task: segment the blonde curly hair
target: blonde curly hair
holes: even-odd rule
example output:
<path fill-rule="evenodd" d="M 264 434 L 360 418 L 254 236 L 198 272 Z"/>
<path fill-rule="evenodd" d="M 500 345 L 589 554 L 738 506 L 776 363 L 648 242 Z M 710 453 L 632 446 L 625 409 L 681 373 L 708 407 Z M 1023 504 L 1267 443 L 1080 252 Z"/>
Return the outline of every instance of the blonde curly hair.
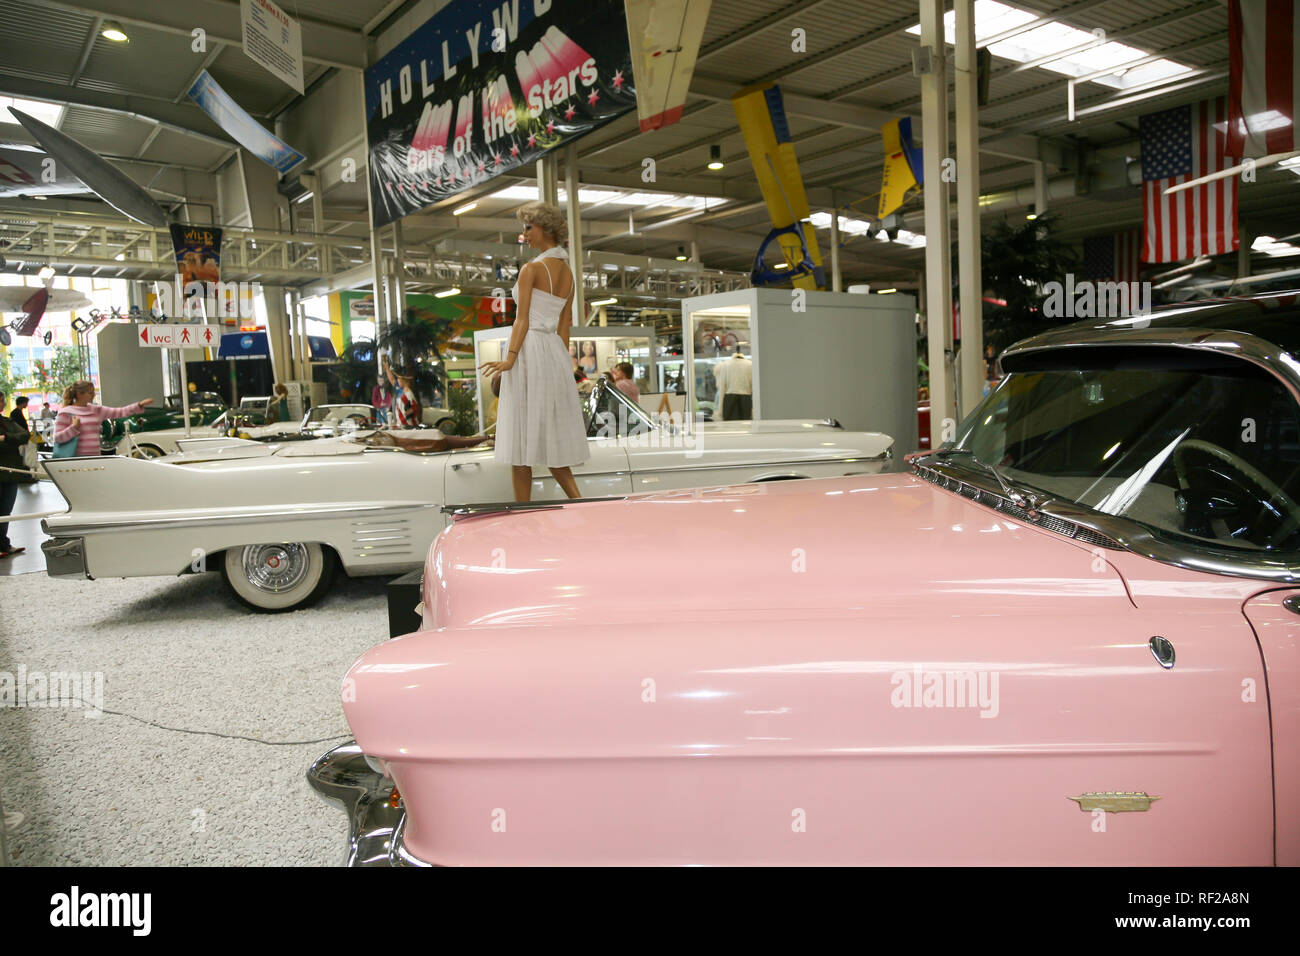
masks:
<path fill-rule="evenodd" d="M 567 242 L 567 221 L 563 213 L 555 206 L 539 201 L 526 204 L 517 211 L 516 216 L 522 225 L 537 225 L 558 243 L 563 244 Z"/>

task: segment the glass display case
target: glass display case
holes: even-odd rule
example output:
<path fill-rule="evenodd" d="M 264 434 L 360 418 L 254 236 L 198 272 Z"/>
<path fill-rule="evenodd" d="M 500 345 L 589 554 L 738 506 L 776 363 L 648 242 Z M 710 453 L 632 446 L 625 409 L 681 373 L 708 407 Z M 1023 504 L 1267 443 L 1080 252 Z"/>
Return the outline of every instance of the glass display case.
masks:
<path fill-rule="evenodd" d="M 730 402 L 727 416 L 736 419 L 752 419 L 752 369 L 742 369 L 741 374 L 731 375 L 730 364 L 753 361 L 750 308 L 737 305 L 690 312 L 687 333 L 690 337 L 694 386 L 688 406 L 690 414 L 698 420 L 711 421 L 724 419 L 723 407 L 728 380 L 744 388 L 745 371 L 749 371 L 751 402 Z M 723 371 L 724 362 L 730 367 Z"/>

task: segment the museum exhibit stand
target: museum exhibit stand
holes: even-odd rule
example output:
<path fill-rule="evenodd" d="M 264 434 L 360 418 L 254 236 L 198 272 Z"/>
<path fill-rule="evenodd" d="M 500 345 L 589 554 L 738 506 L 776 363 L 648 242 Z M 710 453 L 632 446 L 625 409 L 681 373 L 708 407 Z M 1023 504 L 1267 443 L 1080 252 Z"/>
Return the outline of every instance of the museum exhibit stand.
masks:
<path fill-rule="evenodd" d="M 781 289 L 750 288 L 682 300 L 684 357 L 686 366 L 687 408 L 694 418 L 716 421 L 731 417 L 775 420 L 836 418 L 846 429 L 878 431 L 894 436 L 896 456 L 915 449 L 917 441 L 916 394 L 916 307 L 914 297 L 904 294 L 876 295 Z M 748 402 L 733 400 L 724 416 L 727 384 L 740 391 L 746 378 L 751 379 L 752 399 Z"/>

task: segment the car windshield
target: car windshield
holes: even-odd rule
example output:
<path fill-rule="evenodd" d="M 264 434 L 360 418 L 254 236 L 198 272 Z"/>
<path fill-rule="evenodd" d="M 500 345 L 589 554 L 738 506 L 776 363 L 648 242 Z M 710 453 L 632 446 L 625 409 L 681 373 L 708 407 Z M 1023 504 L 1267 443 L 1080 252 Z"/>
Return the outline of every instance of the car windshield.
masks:
<path fill-rule="evenodd" d="M 602 378 L 583 404 L 583 410 L 588 436 L 597 438 L 632 435 L 648 432 L 654 427 L 644 411 L 607 379 Z"/>
<path fill-rule="evenodd" d="M 1013 371 L 962 424 L 956 441 L 944 448 L 967 452 L 979 461 L 993 466 L 1012 484 L 1109 515 L 1122 516 L 1141 523 L 1159 537 L 1240 550 L 1294 551 L 1300 548 L 1300 440 L 1296 402 L 1284 386 L 1265 370 L 1237 359 L 1153 350 L 1141 360 L 1095 351 L 1086 368 L 1043 367 L 1039 370 Z M 950 460 L 953 466 L 988 472 L 956 453 Z"/>

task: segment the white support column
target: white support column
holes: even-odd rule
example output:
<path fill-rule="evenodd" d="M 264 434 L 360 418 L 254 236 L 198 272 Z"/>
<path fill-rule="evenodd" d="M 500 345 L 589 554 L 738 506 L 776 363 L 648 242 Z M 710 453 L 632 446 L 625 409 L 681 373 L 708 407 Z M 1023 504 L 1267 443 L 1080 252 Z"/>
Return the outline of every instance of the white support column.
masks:
<path fill-rule="evenodd" d="M 399 325 L 405 321 L 405 304 L 406 300 L 405 287 L 404 252 L 401 223 L 400 218 L 392 224 L 394 254 L 390 282 L 391 291 L 388 301 L 388 313 L 390 325 Z"/>
<path fill-rule="evenodd" d="M 580 180 L 577 149 L 576 145 L 569 145 L 566 150 L 565 166 L 570 265 L 574 280 L 574 297 L 572 306 L 573 326 L 582 325 L 585 318 L 585 298 L 583 282 L 583 247 L 581 233 L 582 220 L 579 199 Z"/>
<path fill-rule="evenodd" d="M 289 294 L 290 309 L 294 315 L 294 328 L 298 329 L 298 375 L 294 376 L 296 380 L 308 382 L 312 380 L 312 343 L 307 341 L 307 311 L 303 307 L 303 298 L 296 289 Z M 307 398 L 311 400 L 311 393 L 308 392 Z"/>
<path fill-rule="evenodd" d="M 386 322 L 385 297 L 382 246 L 378 229 L 373 225 L 375 206 L 372 182 L 369 167 L 369 156 L 367 152 L 365 175 L 367 191 L 367 220 L 370 230 L 370 244 L 372 260 L 372 284 L 374 307 L 374 322 L 376 343 L 385 330 Z M 364 73 L 358 71 L 357 78 L 360 94 L 361 111 L 357 118 L 360 129 L 364 129 L 367 119 L 364 109 L 366 91 Z M 382 369 L 381 350 L 376 346 L 374 356 L 377 369 Z M 349 321 L 345 314 L 340 321 Z"/>
<path fill-rule="evenodd" d="M 372 261 L 372 284 L 374 304 L 374 320 L 377 340 L 384 333 L 387 323 L 385 277 L 383 266 L 383 250 L 380 235 L 380 230 L 372 226 L 370 230 L 370 238 Z"/>
<path fill-rule="evenodd" d="M 838 207 L 836 190 L 832 188 L 831 193 L 832 204 L 831 213 L 831 268 L 832 292 L 842 292 L 842 284 L 840 254 L 840 237 Z"/>
<path fill-rule="evenodd" d="M 279 286 L 262 286 L 261 290 L 267 321 L 267 334 L 272 356 L 273 378 L 278 382 L 288 381 L 293 375 L 291 339 L 292 327 L 290 318 L 285 312 L 283 288 Z"/>
<path fill-rule="evenodd" d="M 981 401 L 986 378 L 982 322 L 981 230 L 979 202 L 980 172 L 978 120 L 978 88 L 973 0 L 955 0 L 956 52 L 955 62 L 957 165 L 957 206 L 961 363 L 959 413 L 963 418 Z"/>
<path fill-rule="evenodd" d="M 945 44 L 943 23 L 944 7 L 942 0 L 920 0 L 921 46 L 931 48 L 931 71 L 921 77 L 924 174 L 924 207 L 926 242 L 926 313 L 930 375 L 931 423 L 931 448 L 938 448 L 944 439 L 944 421 L 956 421 L 953 373 L 951 358 L 951 281 L 948 188 L 941 175 L 941 164 L 948 152 L 948 124 Z"/>
<path fill-rule="evenodd" d="M 536 161 L 536 165 L 539 199 L 554 206 L 558 206 L 558 167 L 556 154 L 553 152 Z"/>

